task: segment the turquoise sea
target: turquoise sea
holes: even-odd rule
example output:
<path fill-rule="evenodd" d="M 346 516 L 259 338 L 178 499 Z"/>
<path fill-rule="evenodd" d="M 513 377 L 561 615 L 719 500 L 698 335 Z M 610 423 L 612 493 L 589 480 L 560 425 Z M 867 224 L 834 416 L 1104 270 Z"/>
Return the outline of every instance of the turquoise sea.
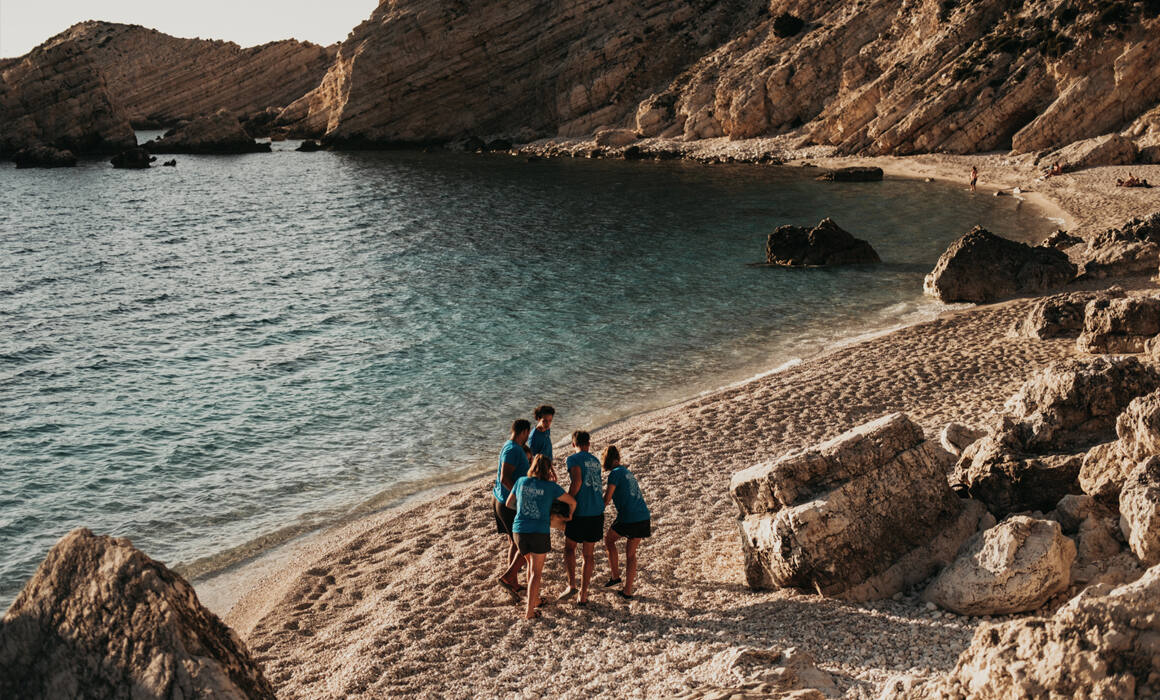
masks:
<path fill-rule="evenodd" d="M 1010 237 L 1037 238 L 1055 227 L 1017 200 L 970 194 L 962 186 L 899 180 L 859 184 L 815 183 L 811 169 L 743 165 L 553 160 L 411 152 L 301 154 L 286 142 L 271 154 L 219 157 L 177 156 L 178 167 L 118 172 L 99 159 L 65 170 L 0 171 L 0 608 L 9 603 L 55 541 L 76 525 L 132 539 L 142 550 L 192 576 L 208 574 L 312 529 L 387 507 L 411 491 L 488 471 L 511 422 L 544 401 L 558 408 L 554 438 L 736 382 L 865 333 L 931 317 L 944 307 L 921 296 L 921 280 L 948 243 L 977 223 Z M 784 270 L 747 266 L 762 259 L 765 235 L 780 223 L 811 224 L 825 216 L 874 244 L 885 264 L 841 269 Z"/>

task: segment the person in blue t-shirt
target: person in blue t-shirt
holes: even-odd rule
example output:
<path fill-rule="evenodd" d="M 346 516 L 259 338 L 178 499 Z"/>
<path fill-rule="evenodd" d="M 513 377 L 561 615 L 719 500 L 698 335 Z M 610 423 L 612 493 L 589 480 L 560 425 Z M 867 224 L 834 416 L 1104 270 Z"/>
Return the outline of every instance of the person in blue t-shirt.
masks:
<path fill-rule="evenodd" d="M 583 562 L 579 604 L 587 605 L 589 584 L 594 570 L 594 544 L 602 539 L 604 530 L 604 503 L 601 496 L 602 480 L 600 460 L 589 451 L 590 435 L 585 431 L 575 431 L 572 436 L 572 445 L 575 452 L 566 459 L 566 467 L 571 480 L 568 494 L 578 501 L 572 518 L 565 526 L 565 559 L 569 586 L 560 598 L 565 599 L 577 593 L 576 580 L 576 544 L 582 544 Z"/>
<path fill-rule="evenodd" d="M 550 478 L 551 464 L 543 454 L 535 456 L 527 476 L 517 480 L 507 498 L 506 505 L 517 512 L 512 526 L 515 540 L 520 555 L 525 558 L 529 569 L 527 580 L 527 603 L 525 618 L 529 620 L 538 615 L 536 608 L 539 604 L 543 565 L 547 553 L 550 549 L 550 528 L 551 508 L 554 502 L 561 501 L 569 506 L 569 516 L 577 502 Z M 514 575 L 515 567 L 514 563 L 509 573 Z"/>
<path fill-rule="evenodd" d="M 625 467 L 620 465 L 620 455 L 617 446 L 611 445 L 603 451 L 603 469 L 608 472 L 607 484 L 603 501 L 606 507 L 611 500 L 616 506 L 617 516 L 604 539 L 612 575 L 604 587 L 612 587 L 621 583 L 616 541 L 621 537 L 626 538 L 626 574 L 623 588 L 618 594 L 627 599 L 632 599 L 637 568 L 637 550 L 642 539 L 651 536 L 651 514 L 645 503 L 636 477 Z"/>
<path fill-rule="evenodd" d="M 533 457 L 538 454 L 545 454 L 551 464 L 553 457 L 553 452 L 550 432 L 550 428 L 554 418 L 555 411 L 553 407 L 545 404 L 537 407 L 533 413 L 536 422 L 529 439 L 529 444 Z"/>
<path fill-rule="evenodd" d="M 514 601 L 518 603 L 520 587 L 518 581 L 518 573 L 523 563 L 523 558 L 519 554 L 514 538 L 512 527 L 516 512 L 505 505 L 511 489 L 517 480 L 527 474 L 529 469 L 529 461 L 525 451 L 525 445 L 531 429 L 531 424 L 526 419 L 517 419 L 512 423 L 510 438 L 504 445 L 499 456 L 496 480 L 492 491 L 494 498 L 493 508 L 497 532 L 507 535 L 509 545 L 505 562 L 506 573 L 497 578 L 497 582 Z"/>

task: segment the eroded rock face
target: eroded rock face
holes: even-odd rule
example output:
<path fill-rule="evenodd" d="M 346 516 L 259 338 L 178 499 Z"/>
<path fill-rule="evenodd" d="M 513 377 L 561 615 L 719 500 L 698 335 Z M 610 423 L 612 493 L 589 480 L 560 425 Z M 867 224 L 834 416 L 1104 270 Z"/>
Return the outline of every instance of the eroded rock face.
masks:
<path fill-rule="evenodd" d="M 1116 440 L 1093 447 L 1085 456 L 1079 476 L 1080 485 L 1084 493 L 1106 501 L 1115 502 L 1129 473 L 1142 461 L 1153 455 L 1160 454 L 1160 392 L 1150 392 L 1132 400 L 1116 420 Z"/>
<path fill-rule="evenodd" d="M 1077 338 L 1083 329 L 1087 304 L 1096 300 L 1118 298 L 1124 296 L 1122 290 L 1110 290 L 1102 292 L 1076 292 L 1052 295 L 1036 301 L 1026 317 L 1015 328 L 1016 335 L 1039 339 L 1066 337 Z"/>
<path fill-rule="evenodd" d="M 1133 141 L 1116 133 L 1076 141 L 1044 157 L 1041 162 L 1059 162 L 1067 172 L 1099 166 L 1132 164 L 1137 157 L 1137 148 Z"/>
<path fill-rule="evenodd" d="M 1035 247 L 1000 237 L 977 226 L 948 247 L 940 258 L 934 269 L 924 280 L 924 292 L 945 302 L 965 302 L 984 303 L 1020 294 L 1039 293 L 1063 286 L 1075 277 L 1076 268 L 1064 253 L 1053 248 Z"/>
<path fill-rule="evenodd" d="M 946 609 L 965 615 L 989 615 L 1031 611 L 1040 608 L 1047 600 L 1068 588 L 1071 567 L 1076 555 L 1076 545 L 1063 534 L 1058 522 L 1013 515 L 994 527 L 977 534 L 964 545 L 957 558 L 937 576 L 924 592 L 924 598 Z"/>
<path fill-rule="evenodd" d="M 1150 566 L 1160 563 L 1160 456 L 1153 455 L 1140 463 L 1127 475 L 1119 495 L 1120 527 L 1133 553 L 1145 564 Z"/>
<path fill-rule="evenodd" d="M 768 235 L 766 247 L 766 264 L 792 267 L 879 263 L 880 259 L 869 243 L 855 237 L 837 225 L 833 220 L 827 218 L 811 229 L 795 226 L 780 226 Z"/>
<path fill-rule="evenodd" d="M 987 434 L 985 430 L 981 430 L 969 427 L 959 423 L 950 423 L 944 427 L 940 434 L 940 443 L 944 450 L 957 457 L 971 444 L 983 437 Z"/>
<path fill-rule="evenodd" d="M 51 551 L 5 615 L 0 630 L 0 696 L 36 700 L 105 697 L 193 698 L 275 698 L 273 689 L 236 634 L 200 604 L 192 587 L 172 571 L 133 548 L 127 540 L 93 535 L 89 530 L 77 529 L 61 540 Z"/>
<path fill-rule="evenodd" d="M 1144 342 L 1160 333 L 1160 299 L 1145 296 L 1114 299 L 1103 299 L 1090 301 L 1085 309 L 1084 329 L 1077 339 L 1077 347 L 1081 352 L 1096 353 L 1140 353 L 1144 351 Z"/>
<path fill-rule="evenodd" d="M 246 133 L 236 118 L 224 109 L 213 115 L 196 119 L 168 133 L 162 139 L 145 143 L 145 148 L 152 153 L 230 154 L 262 152 L 271 152 L 269 143 L 258 143 Z"/>
<path fill-rule="evenodd" d="M 951 559 L 963 541 L 974 532 L 984 512 L 978 503 L 960 501 L 948 487 L 945 475 L 951 457 L 933 442 L 925 440 L 921 429 L 903 414 L 893 414 L 863 425 L 827 442 L 736 473 L 731 483 L 731 495 L 741 511 L 740 528 L 747 561 L 746 574 L 750 588 L 799 587 L 859 601 L 887 597 L 924 578 Z"/>
<path fill-rule="evenodd" d="M 1153 567 L 1136 581 L 1114 588 L 1103 584 L 1091 586 L 1048 618 L 1026 618 L 998 624 L 984 624 L 977 629 L 970 645 L 946 677 L 910 690 L 909 698 L 969 698 L 981 700 L 1034 697 L 1116 698 L 1153 697 L 1160 691 L 1160 660 L 1156 654 L 1160 640 L 1160 617 L 1155 613 L 1160 599 L 1160 567 Z"/>
<path fill-rule="evenodd" d="M 1135 218 L 1118 228 L 1109 229 L 1095 236 L 1090 242 L 1084 254 L 1084 277 L 1099 279 L 1115 276 L 1148 275 L 1155 274 L 1160 258 L 1160 212 Z"/>
<path fill-rule="evenodd" d="M 20 149 L 11 157 L 18 169 L 31 168 L 42 168 L 75 167 L 77 163 L 77 158 L 71 151 L 58 149 L 48 146 L 39 145 Z"/>

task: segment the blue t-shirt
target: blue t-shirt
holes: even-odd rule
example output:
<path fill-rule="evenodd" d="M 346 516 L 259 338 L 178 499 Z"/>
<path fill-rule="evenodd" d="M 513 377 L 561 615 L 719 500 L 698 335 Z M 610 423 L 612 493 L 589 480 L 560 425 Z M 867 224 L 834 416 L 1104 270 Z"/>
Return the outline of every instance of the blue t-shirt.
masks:
<path fill-rule="evenodd" d="M 507 463 L 514 466 L 513 482 L 523 477 L 528 473 L 530 465 L 523 447 L 512 440 L 505 442 L 500 454 L 496 480 L 493 490 L 493 494 L 501 503 L 505 503 L 510 491 L 502 484 L 503 464 Z"/>
<path fill-rule="evenodd" d="M 645 503 L 638 483 L 634 475 L 625 466 L 618 466 L 610 471 L 608 477 L 608 485 L 616 487 L 612 497 L 618 513 L 617 520 L 623 523 L 633 523 L 651 519 L 651 514 Z"/>
<path fill-rule="evenodd" d="M 565 493 L 564 489 L 554 482 L 526 476 L 516 482 L 512 490 L 516 495 L 517 506 L 512 532 L 521 534 L 540 533 L 549 533 L 550 529 L 551 505 L 557 498 Z"/>
<path fill-rule="evenodd" d="M 532 453 L 533 457 L 538 454 L 544 454 L 550 462 L 553 458 L 552 445 L 550 435 L 550 430 L 541 431 L 537 428 L 533 428 L 528 443 Z"/>
<path fill-rule="evenodd" d="M 572 471 L 575 467 L 580 470 L 579 478 L 582 484 L 575 497 L 578 503 L 573 516 L 586 517 L 601 515 L 604 511 L 602 492 L 602 479 L 601 466 L 598 458 L 590 452 L 584 451 L 568 456 L 566 464 L 570 477 L 576 478 Z"/>

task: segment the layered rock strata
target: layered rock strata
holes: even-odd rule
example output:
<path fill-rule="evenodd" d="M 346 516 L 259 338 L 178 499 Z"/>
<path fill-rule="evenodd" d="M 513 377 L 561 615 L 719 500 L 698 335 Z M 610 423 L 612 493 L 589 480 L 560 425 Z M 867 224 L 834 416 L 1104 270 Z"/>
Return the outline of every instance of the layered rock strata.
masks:
<path fill-rule="evenodd" d="M 741 511 L 740 527 L 746 559 L 746 576 L 750 588 L 797 587 L 854 600 L 885 598 L 929 576 L 952 559 L 962 542 L 975 532 L 983 514 L 980 504 L 958 499 L 948 487 L 945 474 L 952 458 L 935 443 L 924 439 L 922 429 L 903 414 L 893 414 L 856 428 L 827 442 L 736 473 L 731 481 L 731 495 Z"/>
<path fill-rule="evenodd" d="M 236 634 L 200 604 L 192 587 L 172 571 L 135 549 L 127 540 L 93 535 L 89 530 L 77 529 L 61 540 L 51 551 L 9 609 L 0 626 L 0 697 L 59 700 L 101 697 L 274 699 L 273 689 Z"/>
<path fill-rule="evenodd" d="M 950 245 L 924 280 L 924 292 L 944 302 L 962 302 L 985 303 L 1020 294 L 1042 293 L 1062 286 L 1074 278 L 1077 268 L 1062 251 L 1042 246 L 1034 247 L 998 236 L 977 226 Z"/>

